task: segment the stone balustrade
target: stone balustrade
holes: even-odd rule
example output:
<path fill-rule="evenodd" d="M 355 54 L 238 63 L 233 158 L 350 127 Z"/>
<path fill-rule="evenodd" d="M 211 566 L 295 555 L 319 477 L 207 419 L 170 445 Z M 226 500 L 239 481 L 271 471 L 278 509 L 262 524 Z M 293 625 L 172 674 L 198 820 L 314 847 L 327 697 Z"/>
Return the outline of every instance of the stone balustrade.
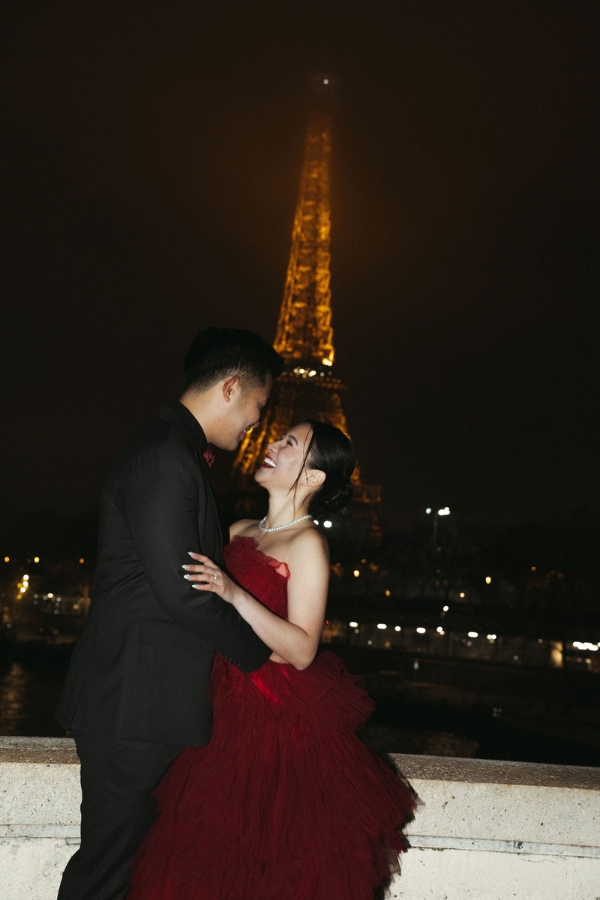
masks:
<path fill-rule="evenodd" d="M 403 860 L 402 876 L 390 888 L 394 900 L 600 900 L 600 769 L 435 757 L 398 755 L 394 758 L 423 801 L 409 831 L 412 848 Z M 78 842 L 79 798 L 78 763 L 71 739 L 0 738 L 0 897 L 5 900 L 54 900 L 62 871 Z"/>

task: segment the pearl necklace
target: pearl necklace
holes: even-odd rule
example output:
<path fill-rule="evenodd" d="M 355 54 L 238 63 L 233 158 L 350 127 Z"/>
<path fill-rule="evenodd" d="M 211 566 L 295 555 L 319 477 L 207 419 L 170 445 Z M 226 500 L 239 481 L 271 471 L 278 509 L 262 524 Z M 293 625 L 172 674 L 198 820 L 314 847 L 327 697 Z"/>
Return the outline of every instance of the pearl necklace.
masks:
<path fill-rule="evenodd" d="M 302 521 L 313 517 L 309 513 L 293 521 L 286 524 L 269 528 L 263 526 L 266 521 L 267 517 L 266 515 L 258 524 L 258 527 L 261 532 L 268 533 L 277 531 L 285 529 L 294 525 Z"/>

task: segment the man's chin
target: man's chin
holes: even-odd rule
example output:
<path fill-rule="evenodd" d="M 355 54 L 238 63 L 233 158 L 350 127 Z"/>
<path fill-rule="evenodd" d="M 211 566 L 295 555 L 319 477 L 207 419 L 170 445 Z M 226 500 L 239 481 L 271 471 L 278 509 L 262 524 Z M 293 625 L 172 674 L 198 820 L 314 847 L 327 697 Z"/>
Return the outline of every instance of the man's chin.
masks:
<path fill-rule="evenodd" d="M 228 452 L 234 452 L 238 449 L 240 441 L 227 441 L 223 440 L 217 441 L 213 439 L 211 442 L 212 445 L 218 449 Z"/>
<path fill-rule="evenodd" d="M 236 452 L 246 435 L 245 431 L 233 437 L 227 438 L 223 437 L 218 440 L 212 439 L 211 443 L 219 449 L 230 452 Z"/>
<path fill-rule="evenodd" d="M 246 431 L 232 439 L 231 445 L 227 448 L 231 451 L 237 451 L 240 445 L 246 436 Z"/>

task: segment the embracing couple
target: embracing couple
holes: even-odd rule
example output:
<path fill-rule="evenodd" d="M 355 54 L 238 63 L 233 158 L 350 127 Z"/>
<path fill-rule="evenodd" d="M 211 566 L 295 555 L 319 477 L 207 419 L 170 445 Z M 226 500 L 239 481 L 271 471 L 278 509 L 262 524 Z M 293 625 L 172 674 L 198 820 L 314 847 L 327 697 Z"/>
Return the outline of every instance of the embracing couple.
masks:
<path fill-rule="evenodd" d="M 317 420 L 297 423 L 271 445 L 254 478 L 270 495 L 265 519 L 236 521 L 225 549 L 208 474 L 208 444 L 234 452 L 248 429 L 256 425 L 284 361 L 263 339 L 242 329 L 208 329 L 197 336 L 185 358 L 185 393 L 134 434 L 114 462 L 102 494 L 98 565 L 89 620 L 74 652 L 57 717 L 74 735 L 81 766 L 81 844 L 64 871 L 58 900 L 342 900 L 372 900 L 398 868 L 398 855 L 408 846 L 401 829 L 413 817 L 414 796 L 405 784 L 353 734 L 372 712 L 372 703 L 360 683 L 331 652 L 316 655 L 324 620 L 329 574 L 327 543 L 312 519 L 348 504 L 355 458 L 351 443 L 341 431 Z"/>

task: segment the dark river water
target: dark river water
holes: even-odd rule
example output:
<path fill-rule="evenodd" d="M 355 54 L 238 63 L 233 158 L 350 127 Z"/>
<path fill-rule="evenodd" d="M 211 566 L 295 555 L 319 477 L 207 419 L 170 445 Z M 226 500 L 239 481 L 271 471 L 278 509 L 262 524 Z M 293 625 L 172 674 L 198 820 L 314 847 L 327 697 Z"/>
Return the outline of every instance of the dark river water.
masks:
<path fill-rule="evenodd" d="M 371 721 L 359 734 L 375 751 L 500 759 L 573 765 L 600 766 L 600 747 L 570 741 L 567 734 L 553 737 L 514 727 L 494 715 L 494 711 L 485 707 L 461 708 L 430 702 L 417 702 L 377 695 L 376 682 L 371 682 L 370 689 L 378 707 Z M 54 718 L 71 651 L 69 646 L 24 645 L 17 645 L 0 660 L 0 735 L 52 737 L 64 737 L 65 732 Z"/>
<path fill-rule="evenodd" d="M 17 648 L 6 658 L 0 662 L 0 735 L 52 737 L 65 737 L 65 732 L 54 718 L 71 651 L 68 647 L 51 648 L 22 646 Z"/>

